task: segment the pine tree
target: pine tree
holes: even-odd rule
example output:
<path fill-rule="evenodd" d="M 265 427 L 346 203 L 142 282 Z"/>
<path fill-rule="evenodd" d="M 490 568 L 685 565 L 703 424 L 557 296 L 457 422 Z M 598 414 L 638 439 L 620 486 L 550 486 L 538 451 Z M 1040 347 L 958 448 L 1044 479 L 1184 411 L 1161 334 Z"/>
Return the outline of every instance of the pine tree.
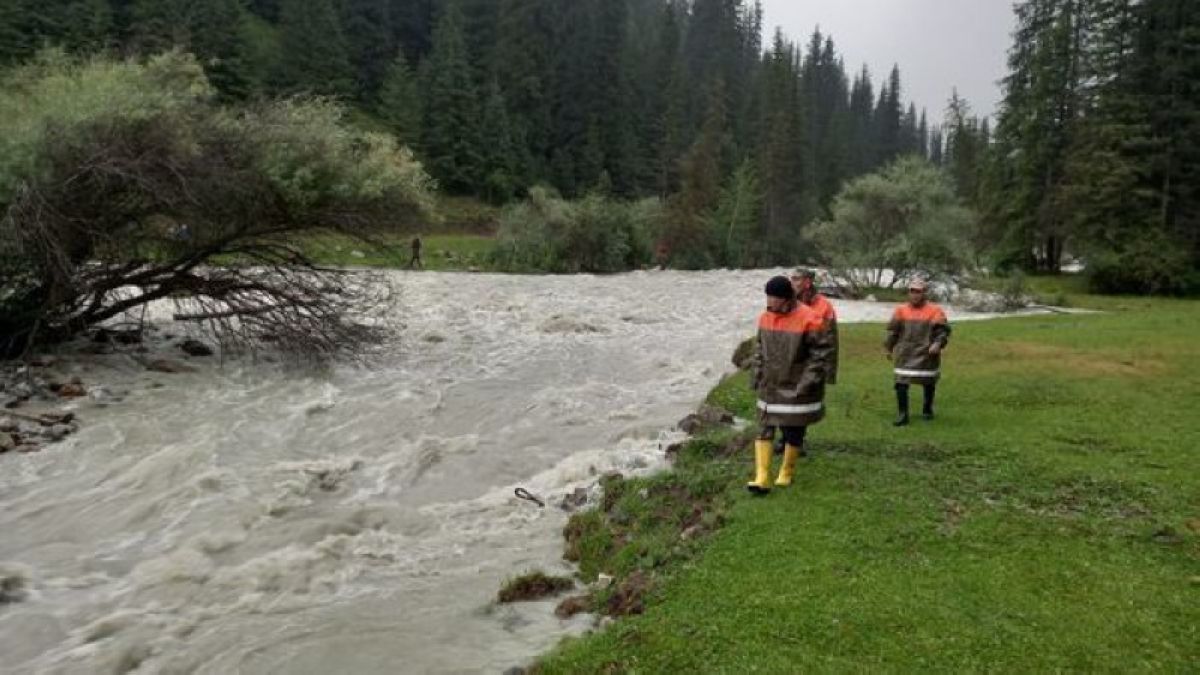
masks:
<path fill-rule="evenodd" d="M 281 22 L 283 57 L 279 78 L 285 91 L 304 92 L 346 97 L 354 93 L 354 76 L 342 27 L 333 0 L 281 0 Z"/>
<path fill-rule="evenodd" d="M 967 101 L 959 96 L 955 87 L 947 107 L 945 118 L 942 128 L 945 132 L 944 164 L 952 180 L 958 195 L 966 204 L 975 205 L 979 200 L 979 176 L 982 164 L 979 121 L 970 115 L 970 107 Z"/>
<path fill-rule="evenodd" d="M 898 65 L 893 67 L 887 85 L 881 89 L 874 115 L 876 135 L 875 147 L 877 155 L 876 165 L 888 164 L 900 155 L 903 149 L 902 145 L 901 128 L 903 115 L 901 100 L 900 72 Z"/>
<path fill-rule="evenodd" d="M 1196 229 L 1200 210 L 1195 182 L 1200 176 L 1200 123 L 1196 123 L 1200 92 L 1191 79 L 1200 74 L 1200 60 L 1193 49 L 1181 48 L 1200 36 L 1200 13 L 1173 2 L 1134 3 L 1130 0 L 1096 0 L 1088 19 L 1090 35 L 1082 95 L 1082 113 L 1065 160 L 1064 179 L 1058 195 L 1070 229 L 1087 243 L 1081 247 L 1098 260 L 1109 258 L 1129 273 L 1130 289 L 1159 290 L 1162 282 L 1156 279 L 1171 263 L 1160 257 L 1168 250 L 1185 250 L 1193 266 L 1199 261 Z"/>
<path fill-rule="evenodd" d="M 496 54 L 494 72 L 507 101 L 511 116 L 512 132 L 520 154 L 521 174 L 533 181 L 548 180 L 551 146 L 552 102 L 554 85 L 552 37 L 549 30 L 550 0 L 502 0 L 498 22 Z"/>
<path fill-rule="evenodd" d="M 944 150 L 943 135 L 941 127 L 935 126 L 931 131 L 929 145 L 929 159 L 932 164 L 940 167 L 944 165 Z"/>
<path fill-rule="evenodd" d="M 355 74 L 354 94 L 361 101 L 369 101 L 378 92 L 394 63 L 398 46 L 397 35 L 397 22 L 392 13 L 392 3 L 388 0 L 343 0 L 341 6 L 341 23 L 344 29 L 349 58 Z"/>
<path fill-rule="evenodd" d="M 919 144 L 919 136 L 918 123 L 915 106 L 911 102 L 901 121 L 900 142 L 901 154 L 914 154 L 918 152 Z"/>
<path fill-rule="evenodd" d="M 796 46 L 788 42 L 781 31 L 777 30 L 771 51 L 766 60 L 763 79 L 762 136 L 758 153 L 758 174 L 761 180 L 763 195 L 763 231 L 760 238 L 765 249 L 772 252 L 775 260 L 787 257 L 798 245 L 801 225 L 812 219 L 818 211 L 817 192 L 812 174 L 811 149 L 808 145 L 806 110 L 801 100 L 800 67 Z"/>
<path fill-rule="evenodd" d="M 239 0 L 134 0 L 127 9 L 129 45 L 140 54 L 153 54 L 179 47 L 196 55 L 214 86 L 227 98 L 245 98 L 259 85 L 249 66 L 249 46 L 245 30 L 246 12 Z"/>
<path fill-rule="evenodd" d="M 710 220 L 710 237 L 718 242 L 716 262 L 727 267 L 742 267 L 755 265 L 762 256 L 762 248 L 756 240 L 761 217 L 762 199 L 761 189 L 753 162 L 745 159 L 727 179 Z"/>
<path fill-rule="evenodd" d="M 917 153 L 921 156 L 927 159 L 930 157 L 929 140 L 929 128 L 926 111 L 922 108 L 917 133 Z"/>
<path fill-rule="evenodd" d="M 850 175 L 860 175 L 868 173 L 878 166 L 875 148 L 874 110 L 875 96 L 870 74 L 865 65 L 855 79 L 851 90 L 850 103 L 851 135 L 851 150 Z"/>
<path fill-rule="evenodd" d="M 71 53 L 91 53 L 102 49 L 114 42 L 115 30 L 111 7 L 105 0 L 59 0 L 55 2 L 41 2 L 37 0 L 7 0 L 0 4 L 0 64 L 18 62 L 30 57 L 47 44 L 61 47 Z"/>
<path fill-rule="evenodd" d="M 1010 224 L 1008 245 L 1014 257 L 1031 269 L 1058 271 L 1067 237 L 1069 217 L 1062 194 L 1066 157 L 1080 118 L 1084 78 L 1086 21 L 1082 0 L 1029 0 L 1016 7 L 1018 25 L 1009 58 L 1010 75 L 1004 80 L 1005 96 L 1000 109 L 996 140 L 999 156 L 1015 158 L 991 199 L 988 217 Z"/>
<path fill-rule="evenodd" d="M 380 88 L 375 105 L 376 114 L 383 120 L 402 143 L 411 147 L 418 147 L 420 138 L 422 107 L 417 79 L 408 64 L 403 49 L 398 49 L 397 54 L 389 68 Z"/>
<path fill-rule="evenodd" d="M 672 199 L 670 225 L 665 229 L 660 249 L 665 251 L 674 265 L 686 268 L 709 268 L 714 262 L 713 242 L 709 234 L 709 217 L 716 204 L 722 182 L 722 166 L 729 150 L 730 141 L 726 97 L 722 81 L 717 80 L 709 91 L 707 114 L 699 135 L 681 164 L 681 191 Z"/>
<path fill-rule="evenodd" d="M 482 112 L 481 139 L 483 197 L 494 203 L 503 203 L 509 200 L 523 183 L 522 177 L 518 175 L 519 165 L 517 161 L 518 155 L 513 136 L 506 103 L 498 82 L 494 80 L 490 83 Z"/>
<path fill-rule="evenodd" d="M 480 132 L 480 112 L 474 77 L 466 47 L 462 16 L 456 4 L 451 3 L 445 10 L 434 31 L 432 51 L 422 67 L 422 101 L 424 105 L 421 142 L 422 154 L 431 173 L 445 189 L 457 193 L 476 193 L 480 190 L 482 158 Z"/>

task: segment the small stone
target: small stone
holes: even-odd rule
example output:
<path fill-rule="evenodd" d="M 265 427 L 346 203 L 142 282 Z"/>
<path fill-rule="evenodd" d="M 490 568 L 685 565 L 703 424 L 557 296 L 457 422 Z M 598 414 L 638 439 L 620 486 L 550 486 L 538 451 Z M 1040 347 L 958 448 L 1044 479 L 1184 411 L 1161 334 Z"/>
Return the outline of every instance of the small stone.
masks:
<path fill-rule="evenodd" d="M 588 492 L 586 488 L 581 487 L 577 487 L 569 494 L 565 495 L 559 507 L 566 511 L 572 511 L 581 508 L 587 504 L 588 496 Z"/>
<path fill-rule="evenodd" d="M 204 357 L 211 356 L 215 353 L 212 348 L 202 342 L 192 339 L 190 339 L 183 342 L 179 345 L 180 349 L 189 355 L 195 357 Z"/>
<path fill-rule="evenodd" d="M 606 589 L 613 584 L 614 577 L 608 574 L 600 573 L 597 577 L 594 587 L 600 590 Z"/>
<path fill-rule="evenodd" d="M 39 416 L 40 420 L 43 425 L 63 424 L 69 424 L 75 420 L 75 413 L 70 411 L 64 412 L 59 412 L 53 411 L 43 413 Z"/>
<path fill-rule="evenodd" d="M 74 427 L 64 424 L 56 424 L 43 430 L 42 435 L 49 440 L 53 442 L 58 442 L 65 438 L 75 431 Z"/>
<path fill-rule="evenodd" d="M 687 434 L 692 435 L 699 431 L 702 428 L 703 424 L 699 417 L 694 414 L 690 414 L 679 422 L 678 427 L 680 430 Z"/>
<path fill-rule="evenodd" d="M 95 402 L 99 404 L 106 404 L 119 402 L 122 399 L 104 386 L 96 386 L 88 389 L 88 396 Z"/>
<path fill-rule="evenodd" d="M 579 595 L 569 597 L 560 602 L 554 612 L 557 617 L 561 619 L 567 619 L 590 609 L 591 601 L 590 596 L 586 595 Z"/>
<path fill-rule="evenodd" d="M 59 387 L 57 393 L 60 397 L 67 398 L 79 398 L 87 395 L 87 391 L 81 384 L 69 383 Z"/>

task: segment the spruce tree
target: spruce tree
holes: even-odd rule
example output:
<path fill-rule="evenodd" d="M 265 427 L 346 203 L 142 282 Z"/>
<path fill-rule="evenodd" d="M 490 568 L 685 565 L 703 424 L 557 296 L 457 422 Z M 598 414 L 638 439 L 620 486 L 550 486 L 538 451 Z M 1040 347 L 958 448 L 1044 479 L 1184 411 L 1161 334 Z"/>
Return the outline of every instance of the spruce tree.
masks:
<path fill-rule="evenodd" d="M 388 126 L 401 143 L 410 147 L 419 147 L 422 113 L 419 84 L 415 75 L 407 62 L 403 49 L 399 49 L 385 76 L 376 99 L 375 108 L 376 113 Z"/>
<path fill-rule="evenodd" d="M 901 97 L 900 72 L 897 64 L 892 70 L 887 84 L 881 89 L 879 99 L 874 113 L 876 161 L 878 165 L 887 164 L 900 155 L 903 149 L 902 145 L 901 128 L 903 115 Z"/>
<path fill-rule="evenodd" d="M 397 37 L 397 22 L 392 13 L 392 3 L 388 0 L 343 0 L 341 7 L 342 23 L 350 60 L 355 76 L 354 95 L 361 101 L 369 101 L 379 90 L 394 64 L 398 46 Z"/>
<path fill-rule="evenodd" d="M 549 161 L 552 144 L 550 135 L 553 116 L 552 104 L 555 84 L 552 63 L 554 54 L 548 22 L 551 14 L 551 0 L 502 0 L 498 19 L 496 55 L 493 70 L 512 114 L 510 120 L 523 167 L 521 173 L 533 181 L 546 180 L 550 174 Z"/>
<path fill-rule="evenodd" d="M 115 29 L 111 7 L 106 0 L 59 0 L 55 2 L 41 2 L 37 0 L 7 0 L 0 4 L 0 64 L 18 62 L 28 58 L 46 45 L 59 46 L 72 53 L 93 53 L 115 43 Z"/>
<path fill-rule="evenodd" d="M 929 126 L 928 124 L 926 110 L 922 109 L 918 126 L 917 135 L 917 153 L 921 156 L 927 159 L 930 157 L 929 140 Z"/>
<path fill-rule="evenodd" d="M 869 71 L 865 65 L 855 79 L 851 90 L 850 101 L 851 148 L 850 175 L 860 175 L 868 173 L 878 166 L 875 145 L 874 111 L 875 95 Z"/>
<path fill-rule="evenodd" d="M 432 51 L 422 67 L 422 102 L 424 106 L 421 143 L 422 155 L 430 172 L 446 190 L 456 193 L 476 193 L 480 191 L 482 160 L 480 129 L 480 112 L 475 80 L 466 47 L 462 15 L 455 3 L 447 6 L 434 31 Z"/>
<path fill-rule="evenodd" d="M 333 0 L 281 0 L 281 22 L 283 58 L 279 75 L 280 83 L 286 92 L 308 92 L 333 96 L 348 97 L 354 93 L 354 76 L 342 27 Z"/>
<path fill-rule="evenodd" d="M 519 164 L 506 102 L 497 80 L 492 80 L 488 87 L 482 113 L 481 136 L 482 172 L 482 191 L 485 198 L 494 203 L 503 203 L 509 200 L 522 185 L 522 177 L 518 175 Z"/>

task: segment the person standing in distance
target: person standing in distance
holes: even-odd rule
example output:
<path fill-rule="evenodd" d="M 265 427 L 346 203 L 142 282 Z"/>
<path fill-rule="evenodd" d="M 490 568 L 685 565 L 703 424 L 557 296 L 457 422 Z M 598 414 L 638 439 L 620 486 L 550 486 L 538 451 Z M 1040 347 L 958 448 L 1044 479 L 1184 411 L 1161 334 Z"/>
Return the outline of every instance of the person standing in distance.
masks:
<path fill-rule="evenodd" d="M 951 329 L 945 314 L 941 308 L 927 299 L 928 284 L 921 280 L 914 280 L 908 285 L 908 302 L 897 307 L 888 325 L 884 346 L 886 355 L 893 363 L 898 414 L 894 427 L 909 425 L 909 391 L 912 384 L 922 385 L 924 392 L 922 415 L 925 420 L 933 420 L 936 385 L 940 378 L 941 356 L 949 341 Z"/>
<path fill-rule="evenodd" d="M 823 419 L 825 384 L 832 347 L 823 320 L 810 308 L 796 300 L 792 285 L 787 277 L 775 276 L 765 286 L 767 306 L 760 316 L 751 364 L 751 383 L 757 395 L 760 429 L 755 445 L 755 478 L 746 486 L 752 494 L 765 495 L 772 489 L 769 479 L 773 440 L 778 429 L 785 441 L 784 458 L 774 486 L 783 487 L 792 484 L 796 462 L 806 439 L 807 428 Z"/>
<path fill-rule="evenodd" d="M 411 253 L 411 257 L 408 266 L 410 270 L 417 266 L 424 270 L 423 262 L 421 258 L 422 242 L 420 235 L 414 236 L 410 243 Z"/>

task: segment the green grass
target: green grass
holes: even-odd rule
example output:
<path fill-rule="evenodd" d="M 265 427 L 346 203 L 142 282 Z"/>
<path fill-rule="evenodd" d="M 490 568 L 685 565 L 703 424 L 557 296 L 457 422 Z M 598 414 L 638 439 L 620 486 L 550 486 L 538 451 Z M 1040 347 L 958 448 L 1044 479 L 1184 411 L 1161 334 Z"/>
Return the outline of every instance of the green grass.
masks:
<path fill-rule="evenodd" d="M 1086 277 L 1080 274 L 1064 274 L 1057 275 L 1031 275 L 1022 277 L 1025 291 L 1037 304 L 1064 307 L 1072 307 L 1096 309 L 1109 309 L 1114 302 L 1122 303 L 1133 301 L 1139 306 L 1145 306 L 1142 298 L 1131 296 L 1127 298 L 1091 295 L 1088 291 L 1088 283 Z M 980 277 L 971 280 L 970 286 L 980 290 L 1003 293 L 1011 283 L 1011 279 L 1006 277 Z"/>
<path fill-rule="evenodd" d="M 327 234 L 310 237 L 304 241 L 303 248 L 316 262 L 327 265 L 407 268 L 411 255 L 410 244 L 413 234 L 382 235 L 382 246 L 374 247 L 346 236 Z M 495 241 L 489 236 L 462 234 L 439 234 L 422 236 L 422 258 L 425 270 L 442 271 L 464 271 L 472 269 L 488 270 L 488 257 Z"/>
<path fill-rule="evenodd" d="M 756 500 L 739 488 L 750 475 L 749 452 L 727 461 L 694 453 L 662 481 L 687 484 L 706 478 L 707 493 L 721 496 L 720 529 L 688 550 L 646 563 L 618 562 L 619 549 L 593 551 L 584 569 L 648 570 L 655 580 L 642 615 L 623 619 L 606 630 L 563 644 L 539 664 L 543 673 L 1005 671 L 1195 672 L 1200 661 L 1200 358 L 1200 302 L 1081 296 L 1079 305 L 1112 308 L 1107 314 L 1037 317 L 958 324 L 946 359 L 937 420 L 897 430 L 889 426 L 894 413 L 889 366 L 881 354 L 879 325 L 844 325 L 841 383 L 829 391 L 830 417 L 810 431 L 812 457 L 802 461 L 795 485 Z M 741 374 L 715 389 L 709 400 L 750 418 L 753 399 Z M 621 502 L 638 523 L 679 507 Z M 647 547 L 672 550 L 661 533 L 647 539 Z M 639 536 L 627 528 L 622 547 L 634 546 Z M 624 489 L 618 500 L 634 500 L 643 493 Z"/>

